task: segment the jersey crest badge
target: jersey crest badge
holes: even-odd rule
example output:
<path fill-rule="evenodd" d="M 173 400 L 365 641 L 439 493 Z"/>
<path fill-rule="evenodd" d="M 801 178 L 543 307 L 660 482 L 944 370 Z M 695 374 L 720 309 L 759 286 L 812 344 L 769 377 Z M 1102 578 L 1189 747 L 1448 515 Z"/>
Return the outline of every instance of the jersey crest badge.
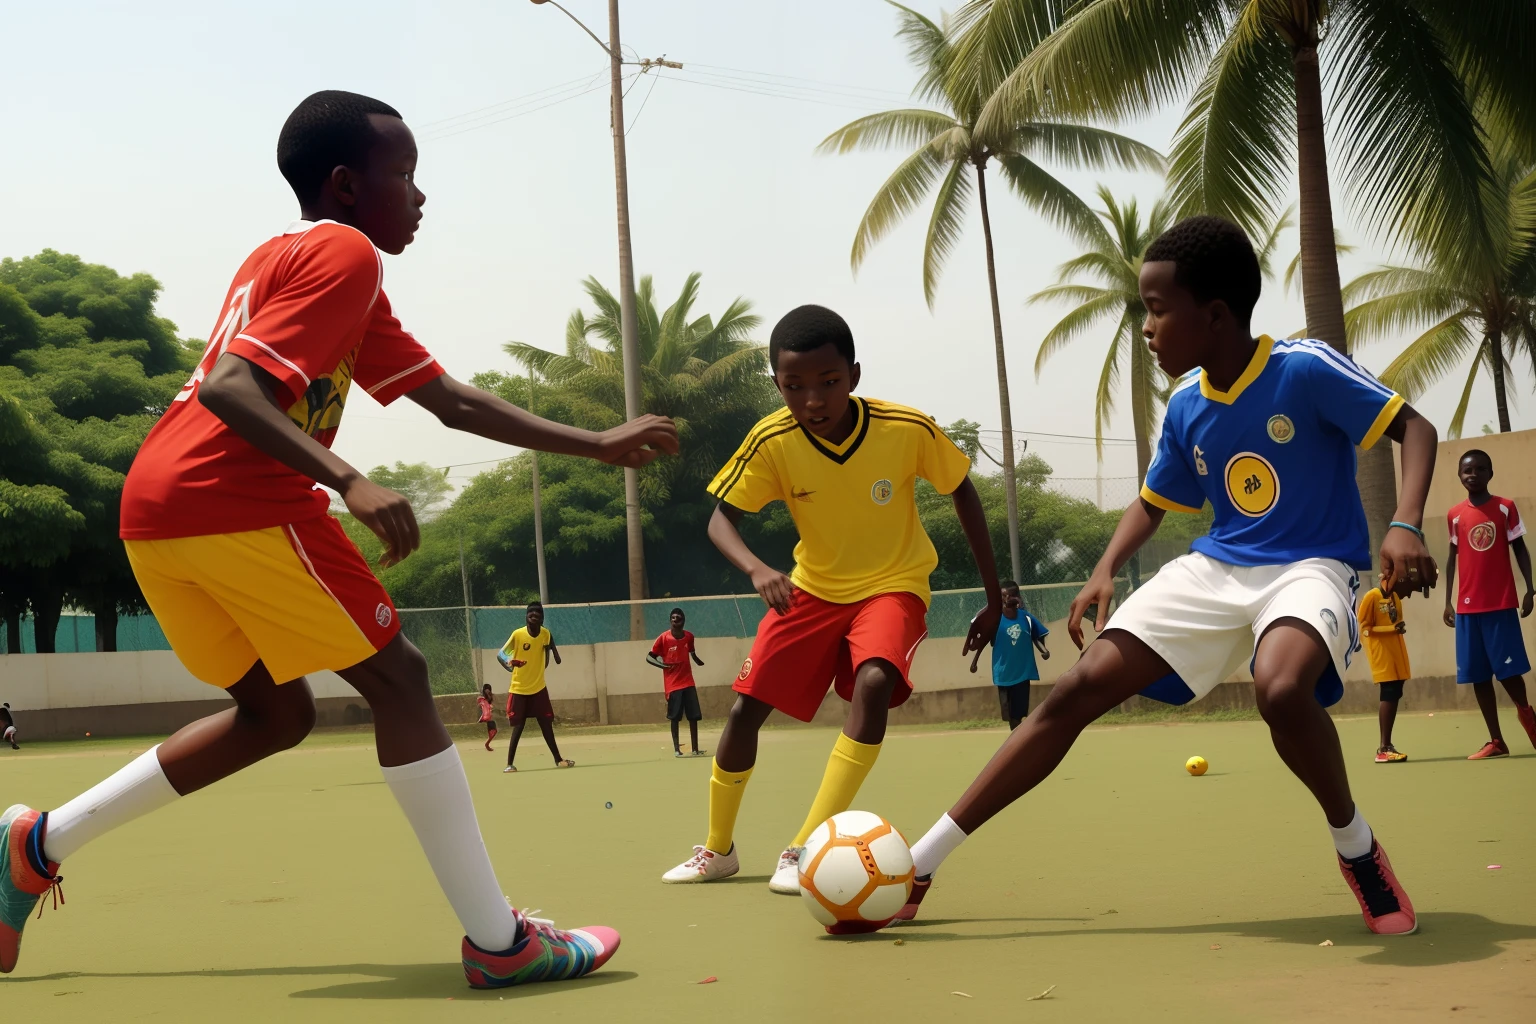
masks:
<path fill-rule="evenodd" d="M 1267 433 L 1272 440 L 1279 444 L 1288 443 L 1295 435 L 1294 423 L 1284 414 L 1276 414 L 1267 421 Z"/>
<path fill-rule="evenodd" d="M 1496 538 L 1496 528 L 1492 522 L 1482 522 L 1472 527 L 1468 536 L 1469 543 L 1473 550 L 1480 552 L 1488 551 L 1493 545 Z"/>
<path fill-rule="evenodd" d="M 871 499 L 878 505 L 886 505 L 891 499 L 893 495 L 893 487 L 890 479 L 880 479 L 875 482 L 871 489 Z"/>

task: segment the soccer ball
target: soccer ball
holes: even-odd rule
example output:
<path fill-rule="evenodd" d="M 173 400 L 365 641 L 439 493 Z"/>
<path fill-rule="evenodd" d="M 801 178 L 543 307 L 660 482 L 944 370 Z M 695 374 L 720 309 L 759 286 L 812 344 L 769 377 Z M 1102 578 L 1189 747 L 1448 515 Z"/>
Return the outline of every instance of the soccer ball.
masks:
<path fill-rule="evenodd" d="M 1200 776 L 1206 773 L 1208 769 L 1208 762 L 1202 757 L 1197 755 L 1188 759 L 1185 765 L 1186 771 L 1193 776 Z"/>
<path fill-rule="evenodd" d="M 801 898 L 811 915 L 832 934 L 875 930 L 889 923 L 906 903 L 913 885 L 914 867 L 910 849 L 900 832 L 881 816 L 865 811 L 846 811 L 835 815 L 817 827 L 809 838 L 800 857 Z"/>

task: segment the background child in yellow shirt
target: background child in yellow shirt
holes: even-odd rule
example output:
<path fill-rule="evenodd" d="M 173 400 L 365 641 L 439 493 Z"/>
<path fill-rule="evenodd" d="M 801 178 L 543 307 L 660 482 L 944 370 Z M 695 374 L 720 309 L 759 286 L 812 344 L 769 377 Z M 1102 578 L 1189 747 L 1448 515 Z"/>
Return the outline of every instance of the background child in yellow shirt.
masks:
<path fill-rule="evenodd" d="M 1357 616 L 1362 643 L 1366 651 L 1374 680 L 1380 687 L 1380 746 L 1375 757 L 1376 763 L 1395 763 L 1408 760 L 1406 755 L 1396 750 L 1392 743 L 1392 732 L 1398 705 L 1403 693 L 1404 682 L 1411 674 L 1405 638 L 1406 626 L 1404 619 L 1401 598 L 1378 587 L 1365 593 L 1359 601 Z"/>

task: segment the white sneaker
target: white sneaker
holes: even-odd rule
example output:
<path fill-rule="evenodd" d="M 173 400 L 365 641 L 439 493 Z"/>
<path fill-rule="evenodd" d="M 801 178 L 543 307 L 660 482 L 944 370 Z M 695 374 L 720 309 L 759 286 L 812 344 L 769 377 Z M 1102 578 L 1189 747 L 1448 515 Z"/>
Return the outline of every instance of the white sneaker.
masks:
<path fill-rule="evenodd" d="M 800 857 L 804 850 L 804 846 L 790 846 L 782 852 L 776 869 L 769 882 L 769 889 L 776 894 L 800 895 L 799 868 Z"/>
<path fill-rule="evenodd" d="M 739 862 L 734 842 L 729 852 L 721 855 L 702 846 L 694 846 L 694 855 L 688 860 L 665 873 L 661 878 L 664 883 L 674 884 L 707 882 L 726 878 L 739 873 Z"/>

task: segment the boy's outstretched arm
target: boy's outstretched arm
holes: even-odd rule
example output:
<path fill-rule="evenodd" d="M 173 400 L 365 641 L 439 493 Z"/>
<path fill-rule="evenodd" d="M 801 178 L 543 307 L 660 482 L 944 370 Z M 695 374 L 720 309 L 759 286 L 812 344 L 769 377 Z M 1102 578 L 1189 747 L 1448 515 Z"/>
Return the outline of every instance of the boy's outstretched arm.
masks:
<path fill-rule="evenodd" d="M 649 652 L 646 656 L 646 663 L 657 668 L 665 670 L 669 667 L 666 663 L 661 660 L 660 657 L 653 652 Z"/>
<path fill-rule="evenodd" d="M 979 652 L 995 638 L 1001 615 L 1001 595 L 989 530 L 986 522 L 985 513 L 973 483 L 968 475 L 951 494 L 957 516 L 972 552 L 986 595 L 987 605 L 972 619 L 962 653 Z"/>
<path fill-rule="evenodd" d="M 1399 501 L 1392 520 L 1416 527 L 1422 527 L 1423 510 L 1431 480 L 1436 456 L 1437 433 L 1433 425 L 1405 403 L 1385 431 L 1385 436 L 1400 444 L 1402 480 Z M 1390 592 L 1405 580 L 1426 596 L 1438 581 L 1438 568 L 1427 550 L 1421 535 L 1401 528 L 1389 528 L 1384 536 L 1380 552 L 1383 591 Z"/>
<path fill-rule="evenodd" d="M 227 354 L 217 362 L 197 392 L 197 400 L 247 442 L 265 454 L 340 494 L 350 512 L 386 545 L 380 564 L 388 567 L 403 559 L 420 545 L 420 532 L 407 498 L 373 482 L 298 427 L 279 404 L 276 394 L 282 389 L 274 376 L 238 355 Z"/>
<path fill-rule="evenodd" d="M 547 421 L 486 392 L 442 375 L 408 393 L 407 397 L 437 417 L 446 426 L 519 447 L 591 458 L 605 463 L 633 468 L 645 465 L 661 455 L 678 453 L 677 429 L 671 418 L 648 414 L 598 433 Z"/>
<path fill-rule="evenodd" d="M 1081 620 L 1089 608 L 1097 607 L 1094 623 L 1095 633 L 1102 632 L 1106 627 L 1114 597 L 1114 576 L 1130 558 L 1157 530 L 1166 511 L 1137 496 L 1125 511 L 1106 549 L 1086 584 L 1072 602 L 1069 611 L 1067 627 L 1069 636 L 1080 651 L 1085 648 Z"/>
<path fill-rule="evenodd" d="M 762 562 L 746 545 L 736 526 L 744 514 L 742 510 L 723 502 L 718 503 L 708 525 L 708 536 L 720 552 L 736 567 L 749 576 L 756 591 L 775 612 L 781 615 L 789 611 L 792 593 L 792 584 L 788 576 Z"/>

